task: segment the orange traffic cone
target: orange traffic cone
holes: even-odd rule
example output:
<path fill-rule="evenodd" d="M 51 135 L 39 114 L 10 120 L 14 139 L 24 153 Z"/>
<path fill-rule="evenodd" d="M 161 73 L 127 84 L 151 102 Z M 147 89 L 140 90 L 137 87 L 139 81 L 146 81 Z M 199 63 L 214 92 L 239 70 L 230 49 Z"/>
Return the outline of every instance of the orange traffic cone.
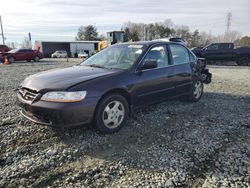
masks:
<path fill-rule="evenodd" d="M 7 57 L 5 55 L 5 59 L 4 64 L 10 64 Z"/>

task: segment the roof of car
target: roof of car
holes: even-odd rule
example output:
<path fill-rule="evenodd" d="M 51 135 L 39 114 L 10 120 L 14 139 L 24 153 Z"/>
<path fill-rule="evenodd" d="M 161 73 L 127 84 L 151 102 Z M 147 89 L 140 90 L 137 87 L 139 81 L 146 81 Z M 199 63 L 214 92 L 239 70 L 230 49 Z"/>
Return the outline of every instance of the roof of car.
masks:
<path fill-rule="evenodd" d="M 144 41 L 132 42 L 118 43 L 120 44 L 135 45 L 146 45 L 148 46 L 156 44 L 182 44 L 178 42 L 164 41 L 160 40 L 156 40 L 154 41 Z"/>

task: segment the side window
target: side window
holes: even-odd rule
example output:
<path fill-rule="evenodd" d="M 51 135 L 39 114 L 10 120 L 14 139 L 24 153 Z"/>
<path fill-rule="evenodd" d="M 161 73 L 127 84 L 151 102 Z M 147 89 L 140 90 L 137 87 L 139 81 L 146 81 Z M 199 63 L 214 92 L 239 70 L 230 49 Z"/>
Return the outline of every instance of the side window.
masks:
<path fill-rule="evenodd" d="M 154 47 L 149 51 L 144 60 L 143 63 L 146 61 L 156 61 L 157 63 L 157 68 L 165 67 L 169 65 L 168 54 L 167 50 L 166 49 L 165 45 L 160 45 L 155 47 Z"/>
<path fill-rule="evenodd" d="M 190 57 L 189 57 L 190 55 L 187 49 L 184 47 L 180 45 L 176 44 L 170 44 L 170 47 L 172 55 L 173 63 L 174 65 L 186 63 L 190 62 Z"/>
<path fill-rule="evenodd" d="M 207 50 L 218 50 L 219 49 L 219 45 L 217 44 L 213 44 L 209 46 L 208 45 Z"/>
<path fill-rule="evenodd" d="M 220 49 L 224 50 L 228 50 L 230 46 L 228 45 L 230 44 L 220 44 Z"/>

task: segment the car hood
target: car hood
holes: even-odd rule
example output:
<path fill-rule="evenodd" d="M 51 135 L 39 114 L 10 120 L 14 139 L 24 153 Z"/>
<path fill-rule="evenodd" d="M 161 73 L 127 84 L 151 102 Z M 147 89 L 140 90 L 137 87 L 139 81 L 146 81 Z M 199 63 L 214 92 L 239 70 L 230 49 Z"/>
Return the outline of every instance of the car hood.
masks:
<path fill-rule="evenodd" d="M 116 70 L 107 69 L 101 68 L 97 68 L 85 66 L 74 66 L 72 67 L 60 69 L 57 69 L 41 72 L 28 77 L 22 82 L 21 87 L 29 88 L 38 92 L 42 90 L 65 90 L 73 86 L 83 82 L 103 76 L 111 74 L 118 71 Z"/>

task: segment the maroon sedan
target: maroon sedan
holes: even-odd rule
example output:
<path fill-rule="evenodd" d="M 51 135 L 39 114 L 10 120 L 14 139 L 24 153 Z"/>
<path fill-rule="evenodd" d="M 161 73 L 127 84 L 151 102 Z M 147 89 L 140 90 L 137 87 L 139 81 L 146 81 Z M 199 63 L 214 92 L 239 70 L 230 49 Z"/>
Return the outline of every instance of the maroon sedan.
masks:
<path fill-rule="evenodd" d="M 36 62 L 37 62 L 41 59 L 45 57 L 44 56 L 40 51 L 29 49 L 14 49 L 8 52 L 1 53 L 0 56 L 1 61 L 3 62 L 6 56 L 8 59 L 9 63 L 12 63 L 16 61 L 24 61 L 24 60 L 28 61 L 28 62 L 32 60 Z"/>
<path fill-rule="evenodd" d="M 7 52 L 11 50 L 8 46 L 4 45 L 0 45 L 0 52 Z"/>

